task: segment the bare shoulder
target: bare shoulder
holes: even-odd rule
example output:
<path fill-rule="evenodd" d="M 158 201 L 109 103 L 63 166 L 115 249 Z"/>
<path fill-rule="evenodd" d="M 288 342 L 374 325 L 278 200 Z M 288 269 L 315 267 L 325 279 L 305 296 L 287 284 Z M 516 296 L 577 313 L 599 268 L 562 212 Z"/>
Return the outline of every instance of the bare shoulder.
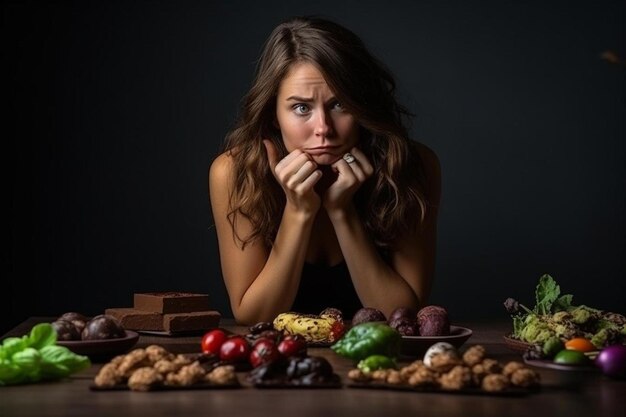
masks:
<path fill-rule="evenodd" d="M 439 176 L 440 174 L 440 164 L 439 159 L 437 155 L 432 149 L 425 145 L 419 142 L 414 142 L 415 146 L 415 149 L 419 156 L 424 166 L 425 171 L 428 177 L 432 175 Z"/>
<path fill-rule="evenodd" d="M 441 193 L 441 168 L 439 159 L 436 153 L 429 147 L 419 142 L 413 142 L 415 151 L 416 151 L 422 164 L 425 178 L 425 182 L 427 197 L 431 203 L 437 205 L 440 199 Z"/>
<path fill-rule="evenodd" d="M 209 170 L 209 177 L 210 185 L 228 184 L 233 172 L 234 166 L 234 162 L 233 158 L 231 154 L 226 152 L 219 155 L 212 163 Z"/>

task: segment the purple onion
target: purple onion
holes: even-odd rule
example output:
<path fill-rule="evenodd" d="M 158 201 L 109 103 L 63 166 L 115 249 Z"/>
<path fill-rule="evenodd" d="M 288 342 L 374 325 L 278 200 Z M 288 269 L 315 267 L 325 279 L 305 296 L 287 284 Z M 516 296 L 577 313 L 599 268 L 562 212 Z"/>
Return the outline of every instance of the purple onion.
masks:
<path fill-rule="evenodd" d="M 612 345 L 603 349 L 598 356 L 595 361 L 605 375 L 616 378 L 626 378 L 626 346 L 622 345 Z"/>

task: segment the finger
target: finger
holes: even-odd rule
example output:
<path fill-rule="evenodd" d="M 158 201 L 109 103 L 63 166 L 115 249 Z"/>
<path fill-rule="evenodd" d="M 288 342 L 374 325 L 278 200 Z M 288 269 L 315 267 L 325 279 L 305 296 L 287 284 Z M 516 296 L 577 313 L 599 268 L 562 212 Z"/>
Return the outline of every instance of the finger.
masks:
<path fill-rule="evenodd" d="M 318 166 L 317 165 L 316 163 L 312 161 L 307 159 L 308 160 L 304 161 L 297 171 L 295 172 L 293 176 L 295 177 L 299 177 L 303 179 L 309 176 L 312 172 L 316 170 Z"/>
<path fill-rule="evenodd" d="M 356 161 L 349 165 L 342 157 L 331 166 L 339 173 L 339 176 L 353 181 L 357 179 L 353 170 L 350 165 L 356 164 Z"/>
<path fill-rule="evenodd" d="M 275 168 L 278 171 L 284 169 L 300 158 L 301 163 L 309 159 L 308 155 L 304 154 L 301 150 L 297 149 L 287 155 L 287 156 L 280 160 Z"/>
<path fill-rule="evenodd" d="M 363 183 L 367 178 L 367 176 L 358 162 L 354 162 L 356 163 L 348 164 L 348 165 L 352 170 L 356 178 L 358 179 L 359 183 Z"/>
<path fill-rule="evenodd" d="M 349 163 L 344 160 L 345 164 L 346 167 L 350 170 L 351 170 L 354 176 L 358 181 L 359 183 L 363 183 L 367 178 L 367 177 L 362 168 L 359 161 L 358 161 L 355 156 L 355 161 L 350 163 Z"/>
<path fill-rule="evenodd" d="M 310 175 L 317 169 L 317 164 L 310 160 L 306 160 L 291 177 L 294 181 L 301 182 Z"/>
<path fill-rule="evenodd" d="M 358 162 L 362 170 L 367 177 L 372 176 L 374 169 L 367 157 L 362 151 L 355 147 L 353 147 L 350 151 Z"/>
<path fill-rule="evenodd" d="M 276 165 L 276 172 L 283 172 L 284 174 L 291 175 L 295 174 L 305 162 L 310 161 L 310 159 L 308 155 L 299 150 L 295 150 L 285 157 L 278 162 L 278 165 Z"/>
<path fill-rule="evenodd" d="M 291 188 L 295 188 L 313 173 L 317 168 L 317 164 L 310 160 L 305 160 L 303 164 L 298 168 L 296 172 L 289 176 L 287 183 L 287 186 Z"/>
<path fill-rule="evenodd" d="M 297 191 L 303 194 L 308 191 L 314 188 L 315 184 L 322 178 L 322 172 L 319 170 L 315 170 L 307 177 L 296 187 L 296 191 Z"/>
<path fill-rule="evenodd" d="M 278 152 L 275 146 L 270 140 L 265 139 L 264 138 L 263 143 L 266 149 L 266 151 L 268 158 L 269 164 L 272 171 L 273 173 L 275 170 L 275 168 L 278 162 Z"/>

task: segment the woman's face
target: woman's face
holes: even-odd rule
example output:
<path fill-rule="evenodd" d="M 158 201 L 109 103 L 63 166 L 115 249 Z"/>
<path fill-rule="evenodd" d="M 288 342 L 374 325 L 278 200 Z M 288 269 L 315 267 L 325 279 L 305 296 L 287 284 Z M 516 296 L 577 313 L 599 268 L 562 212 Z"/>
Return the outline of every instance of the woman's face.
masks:
<path fill-rule="evenodd" d="M 329 87 L 320 72 L 310 63 L 303 62 L 293 65 L 279 86 L 276 105 L 276 112 L 277 122 L 286 148 L 288 152 L 299 149 L 310 155 L 318 165 L 331 165 L 357 144 L 359 136 L 358 124 L 353 116 L 342 107 Z"/>

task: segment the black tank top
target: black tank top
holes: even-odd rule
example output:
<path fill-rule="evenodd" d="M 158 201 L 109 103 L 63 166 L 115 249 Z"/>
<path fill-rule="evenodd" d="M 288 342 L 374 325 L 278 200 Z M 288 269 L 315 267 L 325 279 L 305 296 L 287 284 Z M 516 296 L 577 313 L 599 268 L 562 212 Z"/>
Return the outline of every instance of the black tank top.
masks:
<path fill-rule="evenodd" d="M 300 284 L 296 298 L 292 307 L 292 311 L 300 313 L 314 314 L 318 314 L 326 308 L 331 307 L 336 308 L 342 311 L 345 319 L 351 318 L 354 314 L 362 305 L 356 293 L 345 261 L 334 266 L 318 265 L 304 263 Z"/>

